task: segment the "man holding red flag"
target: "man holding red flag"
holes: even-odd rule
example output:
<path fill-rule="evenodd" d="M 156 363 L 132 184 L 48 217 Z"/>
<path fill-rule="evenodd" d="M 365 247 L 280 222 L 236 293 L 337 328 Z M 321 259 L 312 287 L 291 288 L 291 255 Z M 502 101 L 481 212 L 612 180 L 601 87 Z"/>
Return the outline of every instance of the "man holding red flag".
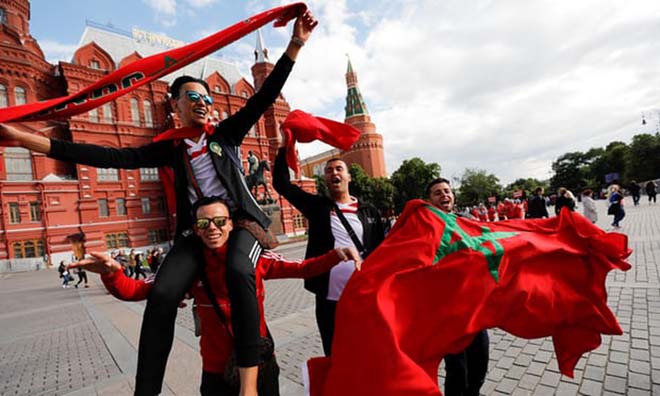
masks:
<path fill-rule="evenodd" d="M 178 77 L 170 88 L 172 107 L 179 118 L 182 128 L 170 130 L 156 137 L 154 143 L 136 148 L 119 149 L 60 141 L 30 134 L 5 125 L 0 126 L 0 137 L 31 150 L 47 154 L 52 158 L 104 168 L 170 167 L 173 171 L 173 180 L 163 182 L 167 195 L 176 197 L 177 229 L 174 245 L 160 267 L 149 295 L 140 337 L 135 395 L 152 395 L 160 393 L 167 359 L 172 344 L 177 306 L 192 283 L 203 261 L 201 241 L 191 232 L 192 220 L 191 206 L 199 197 L 217 195 L 230 201 L 235 228 L 228 241 L 227 266 L 227 284 L 232 305 L 232 325 L 235 330 L 235 345 L 238 364 L 241 369 L 241 379 L 256 376 L 258 358 L 259 319 L 254 279 L 254 261 L 270 242 L 266 230 L 271 221 L 261 210 L 245 185 L 238 148 L 249 130 L 278 96 L 291 70 L 299 52 L 318 22 L 308 10 L 296 19 L 290 43 L 259 91 L 253 95 L 242 109 L 214 127 L 208 123 L 212 101 L 206 82 L 189 76 Z M 256 395 L 256 390 L 241 389 L 241 394 Z"/>
<path fill-rule="evenodd" d="M 306 258 L 315 257 L 330 249 L 340 247 L 355 247 L 364 258 L 380 244 L 384 237 L 384 226 L 376 208 L 348 194 L 351 177 L 345 162 L 339 158 L 331 159 L 325 164 L 325 181 L 331 197 L 311 194 L 291 183 L 287 161 L 287 151 L 295 142 L 296 134 L 283 131 L 291 124 L 284 122 L 280 136 L 279 149 L 273 168 L 273 187 L 306 217 L 309 225 Z M 305 288 L 316 295 L 316 319 L 321 337 L 325 355 L 330 356 L 335 325 L 335 312 L 338 301 L 346 284 L 353 273 L 353 263 L 343 262 L 330 271 L 305 281 Z M 337 123 L 328 127 L 339 136 L 344 135 L 347 125 Z M 302 124 L 314 124 L 314 120 L 308 120 Z M 317 138 L 327 141 L 325 137 L 319 134 Z M 297 167 L 295 156 L 292 165 Z"/>
<path fill-rule="evenodd" d="M 481 330 L 497 327 L 518 337 L 533 338 L 552 336 L 561 373 L 570 376 L 581 355 L 600 346 L 602 334 L 623 334 L 619 324 L 607 305 L 605 283 L 607 274 L 613 269 L 628 270 L 631 266 L 624 260 L 630 253 L 625 235 L 604 232 L 582 216 L 566 210 L 554 218 L 484 223 L 458 217 L 420 200 L 409 202 L 385 240 L 363 263 L 362 271 L 355 273 L 347 285 L 337 307 L 332 357 L 311 359 L 307 364 L 310 396 L 358 395 L 399 396 L 438 396 L 437 369 L 442 358 L 464 350 Z"/>
<path fill-rule="evenodd" d="M 487 374 L 489 355 L 489 338 L 486 330 L 481 330 L 475 336 L 473 340 L 464 351 L 454 354 L 447 355 L 444 359 L 446 372 L 445 387 L 445 396 L 479 396 L 479 392 Z M 445 213 L 453 213 L 455 198 L 448 179 L 438 178 L 429 183 L 426 189 L 427 196 L 431 204 Z M 493 222 L 494 218 L 494 209 L 492 205 L 488 208 L 493 210 Z"/>

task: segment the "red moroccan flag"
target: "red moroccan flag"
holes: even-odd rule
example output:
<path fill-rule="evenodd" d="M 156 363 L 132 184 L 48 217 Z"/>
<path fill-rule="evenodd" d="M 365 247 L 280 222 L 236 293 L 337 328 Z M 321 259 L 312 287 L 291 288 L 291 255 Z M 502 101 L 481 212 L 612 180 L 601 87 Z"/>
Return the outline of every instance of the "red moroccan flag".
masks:
<path fill-rule="evenodd" d="M 393 229 L 380 247 L 373 252 L 349 281 L 338 304 L 332 354 L 331 358 L 314 358 L 308 364 L 311 396 L 332 396 L 337 395 L 420 396 L 441 395 L 437 383 L 437 367 L 444 356 L 464 350 L 479 330 L 497 327 L 524 339 L 552 336 L 561 373 L 570 376 L 581 354 L 599 347 L 602 334 L 623 334 L 620 326 L 606 303 L 605 277 L 611 269 L 629 270 L 630 265 L 624 261 L 629 254 L 626 235 L 604 232 L 579 214 L 565 210 L 557 218 L 482 223 L 446 214 L 418 200 L 409 203 Z"/>

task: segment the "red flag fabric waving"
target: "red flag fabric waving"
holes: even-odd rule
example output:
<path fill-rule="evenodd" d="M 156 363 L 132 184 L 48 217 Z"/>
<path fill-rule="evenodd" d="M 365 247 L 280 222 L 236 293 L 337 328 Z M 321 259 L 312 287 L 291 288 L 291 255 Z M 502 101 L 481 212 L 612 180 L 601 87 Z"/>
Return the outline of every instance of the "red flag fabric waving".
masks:
<path fill-rule="evenodd" d="M 295 110 L 290 113 L 280 127 L 287 138 L 287 163 L 297 174 L 299 169 L 295 149 L 295 141 L 303 143 L 319 140 L 332 146 L 344 150 L 348 150 L 358 139 L 361 132 L 349 125 L 321 117 L 317 117 L 300 110 Z"/>
<path fill-rule="evenodd" d="M 625 235 L 604 232 L 580 215 L 565 209 L 558 218 L 504 221 L 485 224 L 441 212 L 420 199 L 409 203 L 386 239 L 363 263 L 362 271 L 355 273 L 347 284 L 337 307 L 335 332 L 331 357 L 311 359 L 307 365 L 311 396 L 330 395 L 428 396 L 441 394 L 437 385 L 437 367 L 444 356 L 464 350 L 479 330 L 497 327 L 519 337 L 530 338 L 552 336 L 561 373 L 571 376 L 581 354 L 599 347 L 602 334 L 622 334 L 621 328 L 606 303 L 605 278 L 611 269 L 629 270 L 630 266 L 624 259 L 630 254 Z"/>
<path fill-rule="evenodd" d="M 45 120 L 56 118 L 63 118 L 86 112 L 133 90 L 156 79 L 175 71 L 186 65 L 212 53 L 275 19 L 275 27 L 284 26 L 290 20 L 303 13 L 307 6 L 303 3 L 296 3 L 288 5 L 274 8 L 260 13 L 196 42 L 141 59 L 112 72 L 94 84 L 72 95 L 41 102 L 0 109 L 0 122 Z"/>

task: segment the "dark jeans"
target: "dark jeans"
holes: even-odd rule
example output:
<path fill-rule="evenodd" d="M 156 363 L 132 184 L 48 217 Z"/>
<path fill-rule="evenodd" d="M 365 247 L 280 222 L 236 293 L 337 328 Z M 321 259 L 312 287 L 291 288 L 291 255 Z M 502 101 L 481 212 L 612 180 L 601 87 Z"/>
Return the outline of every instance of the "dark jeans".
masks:
<path fill-rule="evenodd" d="M 651 203 L 651 201 L 656 202 L 656 194 L 650 194 L 649 193 L 648 198 L 649 203 Z"/>
<path fill-rule="evenodd" d="M 640 197 L 640 195 L 638 194 L 634 194 L 632 195 L 634 206 L 635 206 L 639 205 Z"/>
<path fill-rule="evenodd" d="M 487 331 L 483 330 L 475 335 L 475 337 L 471 344 L 462 353 L 445 356 L 446 381 L 445 379 L 445 396 L 478 396 L 480 389 L 484 382 L 488 370 L 489 350 L 489 340 Z"/>
<path fill-rule="evenodd" d="M 612 225 L 617 227 L 619 226 L 619 222 L 625 217 L 625 212 L 622 206 L 616 213 L 615 212 L 614 219 Z"/>
<path fill-rule="evenodd" d="M 203 245 L 198 237 L 192 235 L 177 240 L 158 270 L 154 283 L 149 294 L 143 318 L 139 347 L 135 394 L 152 396 L 158 394 L 161 390 L 167 359 L 172 345 L 178 304 L 192 284 L 204 262 Z M 232 231 L 228 239 L 227 268 L 227 285 L 231 303 L 232 317 L 238 365 L 242 367 L 256 366 L 259 362 L 258 350 L 259 328 L 259 310 L 255 287 L 254 272 L 255 263 L 261 252 L 261 248 L 251 234 L 243 229 L 237 228 Z"/>
<path fill-rule="evenodd" d="M 77 274 L 79 279 L 75 286 L 77 287 L 78 285 L 84 281 L 85 285 L 89 284 L 88 283 L 86 272 L 81 272 Z"/>
<path fill-rule="evenodd" d="M 317 325 L 319 329 L 325 356 L 330 356 L 333 337 L 334 333 L 335 315 L 337 302 L 328 300 L 317 295 L 316 298 L 316 308 L 315 310 Z"/>

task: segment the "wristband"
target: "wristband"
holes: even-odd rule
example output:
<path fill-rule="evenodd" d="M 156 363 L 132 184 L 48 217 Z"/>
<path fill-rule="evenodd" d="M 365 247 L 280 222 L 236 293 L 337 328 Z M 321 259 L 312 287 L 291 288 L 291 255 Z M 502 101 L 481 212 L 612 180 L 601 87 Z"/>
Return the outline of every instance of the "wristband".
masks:
<path fill-rule="evenodd" d="M 299 45 L 297 46 L 301 47 L 305 45 L 305 41 L 304 41 L 298 37 L 294 36 L 291 37 L 291 42 L 294 44 Z"/>

